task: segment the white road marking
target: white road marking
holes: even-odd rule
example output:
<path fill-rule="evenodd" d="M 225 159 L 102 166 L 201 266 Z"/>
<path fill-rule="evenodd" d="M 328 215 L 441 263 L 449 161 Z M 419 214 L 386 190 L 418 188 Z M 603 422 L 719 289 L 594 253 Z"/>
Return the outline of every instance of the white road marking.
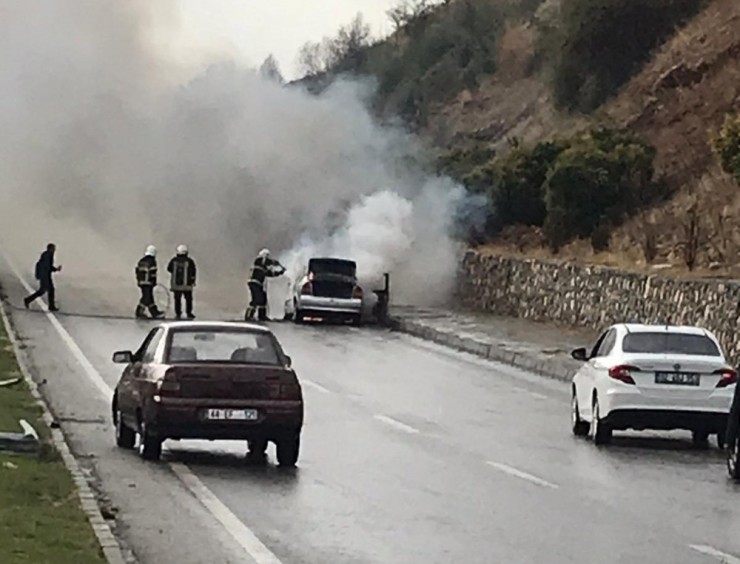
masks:
<path fill-rule="evenodd" d="M 488 461 L 487 464 L 496 469 L 508 474 L 541 486 L 556 489 L 560 486 L 557 485 L 515 468 L 498 462 Z"/>
<path fill-rule="evenodd" d="M 740 558 L 720 551 L 710 546 L 704 545 L 689 545 L 690 548 L 698 552 L 715 558 L 719 561 L 725 564 L 740 564 Z"/>
<path fill-rule="evenodd" d="M 406 424 L 396 420 L 390 417 L 380 414 L 376 414 L 373 418 L 399 430 L 409 434 L 418 434 L 420 431 Z"/>
<path fill-rule="evenodd" d="M 43 301 L 39 301 L 39 305 L 52 325 L 56 330 L 75 358 L 81 366 L 90 380 L 101 393 L 106 400 L 112 400 L 112 390 L 89 361 L 76 343 Z M 4 255 L 5 260 L 24 288 L 30 293 L 34 292 L 33 288 L 23 278 L 14 264 L 8 257 Z"/>
<path fill-rule="evenodd" d="M 303 378 L 299 381 L 305 386 L 325 394 L 329 394 L 332 392 L 323 386 L 310 380 L 304 379 Z"/>
<path fill-rule="evenodd" d="M 530 391 L 527 391 L 528 394 L 538 399 L 548 399 L 548 396 L 544 394 L 539 393 Z"/>
<path fill-rule="evenodd" d="M 224 505 L 202 482 L 187 466 L 181 463 L 169 463 L 172 470 L 193 494 L 223 526 L 234 539 L 251 557 L 258 564 L 281 564 L 280 560 L 259 540 L 257 536 Z"/>
<path fill-rule="evenodd" d="M 187 488 L 225 529 L 256 564 L 281 564 L 281 562 L 234 513 L 229 510 L 198 478 L 186 465 L 179 463 L 169 463 L 170 467 Z M 46 305 L 42 303 L 42 308 L 50 322 L 76 359 L 83 368 L 86 375 L 106 400 L 110 401 L 114 391 L 103 379 L 68 332 L 48 309 Z M 4 255 L 5 260 L 21 284 L 30 292 L 34 291 L 24 279 L 11 261 Z"/>

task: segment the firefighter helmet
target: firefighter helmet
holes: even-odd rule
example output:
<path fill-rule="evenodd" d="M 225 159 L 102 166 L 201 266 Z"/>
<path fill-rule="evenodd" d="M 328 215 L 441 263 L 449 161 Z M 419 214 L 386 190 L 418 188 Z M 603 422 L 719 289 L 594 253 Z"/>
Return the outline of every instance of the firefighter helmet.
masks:
<path fill-rule="evenodd" d="M 185 255 L 188 253 L 188 249 L 186 245 L 179 245 L 177 248 L 177 254 L 180 255 Z"/>
<path fill-rule="evenodd" d="M 153 245 L 149 245 L 146 249 L 146 255 L 149 256 L 155 257 L 157 252 L 157 248 Z"/>
<path fill-rule="evenodd" d="M 268 249 L 264 248 L 259 253 L 259 257 L 264 259 L 270 256 L 270 252 Z"/>

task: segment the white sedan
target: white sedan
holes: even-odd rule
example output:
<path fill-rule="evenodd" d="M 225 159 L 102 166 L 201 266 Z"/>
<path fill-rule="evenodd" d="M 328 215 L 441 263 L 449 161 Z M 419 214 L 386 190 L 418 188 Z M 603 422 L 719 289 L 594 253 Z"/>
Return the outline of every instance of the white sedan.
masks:
<path fill-rule="evenodd" d="M 596 444 L 608 444 L 614 430 L 683 429 L 692 431 L 694 443 L 698 446 L 706 445 L 710 434 L 717 434 L 718 446 L 723 447 L 727 418 L 737 382 L 737 372 L 729 367 L 717 339 L 711 332 L 695 327 L 657 326 L 630 324 L 619 324 L 611 327 L 602 334 L 589 352 L 585 348 L 574 350 L 571 357 L 584 363 L 572 379 L 572 431 L 577 436 L 590 436 Z"/>

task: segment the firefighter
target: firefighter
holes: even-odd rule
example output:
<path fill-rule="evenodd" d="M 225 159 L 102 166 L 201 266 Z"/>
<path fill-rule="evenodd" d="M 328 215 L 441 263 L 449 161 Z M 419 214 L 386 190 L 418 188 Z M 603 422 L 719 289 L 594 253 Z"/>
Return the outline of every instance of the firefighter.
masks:
<path fill-rule="evenodd" d="M 196 266 L 194 260 L 188 256 L 188 248 L 184 245 L 178 245 L 176 252 L 176 256 L 171 259 L 168 265 L 167 269 L 171 276 L 171 290 L 174 295 L 174 299 L 175 313 L 178 320 L 182 315 L 182 299 L 184 298 L 186 306 L 186 314 L 188 319 L 195 319 L 193 312 L 193 289 L 196 284 Z"/>
<path fill-rule="evenodd" d="M 62 266 L 56 267 L 54 264 L 54 256 L 56 249 L 55 244 L 49 243 L 46 249 L 41 255 L 35 266 L 35 277 L 39 283 L 39 290 L 36 292 L 24 298 L 24 306 L 29 309 L 30 304 L 38 298 L 48 293 L 48 309 L 53 312 L 58 311 L 55 301 L 55 289 L 52 277 L 53 273 L 58 272 L 62 270 Z"/>
<path fill-rule="evenodd" d="M 164 312 L 159 310 L 154 301 L 154 289 L 157 284 L 157 276 L 156 247 L 149 245 L 146 250 L 145 255 L 138 262 L 135 270 L 137 283 L 141 292 L 141 298 L 136 310 L 136 318 L 145 318 L 145 312 L 148 310 L 152 318 L 158 319 L 164 317 Z"/>
<path fill-rule="evenodd" d="M 248 284 L 251 296 L 251 300 L 245 314 L 245 321 L 249 321 L 253 319 L 256 312 L 260 321 L 267 321 L 267 296 L 264 285 L 266 277 L 278 277 L 285 273 L 286 269 L 278 261 L 271 258 L 270 253 L 268 249 L 263 249 L 256 258 L 251 269 Z"/>

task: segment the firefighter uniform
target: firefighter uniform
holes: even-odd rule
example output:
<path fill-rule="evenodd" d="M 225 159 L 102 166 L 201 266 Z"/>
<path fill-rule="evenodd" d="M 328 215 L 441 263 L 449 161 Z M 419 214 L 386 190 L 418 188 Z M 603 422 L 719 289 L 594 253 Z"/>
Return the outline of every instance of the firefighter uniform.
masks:
<path fill-rule="evenodd" d="M 245 314 L 245 320 L 249 321 L 253 319 L 256 312 L 259 320 L 263 321 L 267 320 L 267 295 L 264 286 L 265 279 L 268 277 L 278 277 L 285 273 L 285 269 L 280 263 L 269 256 L 269 251 L 263 249 L 255 260 L 252 266 L 248 283 L 251 296 L 251 300 Z"/>
<path fill-rule="evenodd" d="M 152 318 L 162 318 L 165 314 L 159 310 L 154 301 L 154 289 L 157 284 L 157 272 L 156 249 L 151 246 L 147 250 L 145 256 L 140 259 L 136 266 L 135 271 L 137 284 L 141 292 L 141 298 L 136 310 L 136 318 L 145 318 L 145 312 L 148 310 Z"/>
<path fill-rule="evenodd" d="M 170 274 L 170 288 L 174 295 L 175 309 L 175 313 L 178 320 L 182 315 L 182 301 L 184 297 L 186 307 L 186 314 L 189 319 L 195 319 L 193 312 L 193 289 L 196 283 L 196 267 L 195 263 L 188 255 L 187 249 L 183 244 L 177 248 L 177 255 L 170 260 L 167 269 Z"/>

